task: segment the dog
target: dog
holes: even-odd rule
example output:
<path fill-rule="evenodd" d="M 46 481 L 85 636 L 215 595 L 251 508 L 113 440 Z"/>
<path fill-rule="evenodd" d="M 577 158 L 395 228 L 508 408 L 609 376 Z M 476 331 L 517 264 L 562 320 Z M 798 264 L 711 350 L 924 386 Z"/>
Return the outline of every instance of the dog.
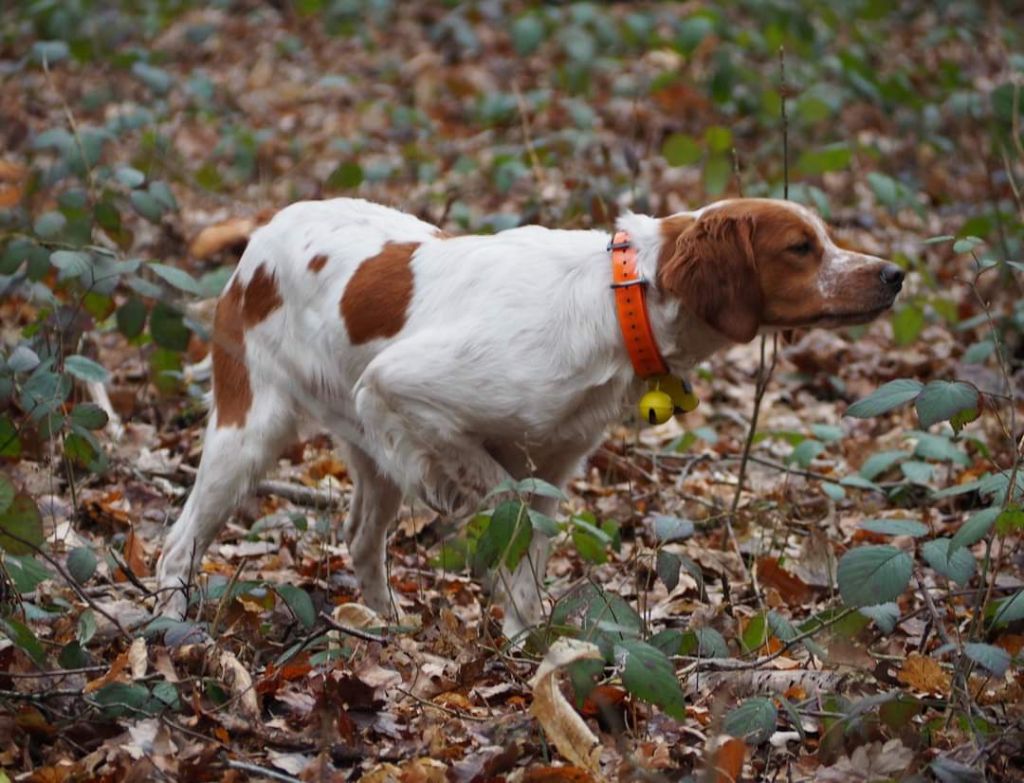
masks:
<path fill-rule="evenodd" d="M 785 201 L 740 198 L 659 219 L 632 213 L 619 218 L 614 236 L 599 230 L 554 230 L 531 225 L 490 235 L 449 236 L 433 225 L 394 209 L 360 200 L 338 199 L 291 204 L 254 232 L 215 310 L 212 350 L 213 395 L 202 458 L 193 490 L 167 537 L 157 570 L 164 615 L 184 615 L 189 579 L 230 513 L 307 420 L 325 429 L 341 446 L 354 487 L 343 531 L 365 604 L 385 616 L 396 615 L 386 575 L 386 537 L 404 496 L 415 496 L 445 516 L 468 516 L 501 481 L 535 476 L 561 488 L 653 372 L 679 374 L 727 345 L 751 341 L 760 333 L 799 327 L 838 327 L 869 322 L 891 307 L 903 283 L 904 271 L 890 262 L 836 246 L 821 218 L 804 206 Z M 501 573 L 492 587 L 504 612 L 503 631 L 510 639 L 543 620 L 543 596 L 536 577 L 544 574 L 549 540 L 536 530 L 526 555 L 511 573 Z M 558 501 L 536 496 L 533 506 L 549 515 Z"/>

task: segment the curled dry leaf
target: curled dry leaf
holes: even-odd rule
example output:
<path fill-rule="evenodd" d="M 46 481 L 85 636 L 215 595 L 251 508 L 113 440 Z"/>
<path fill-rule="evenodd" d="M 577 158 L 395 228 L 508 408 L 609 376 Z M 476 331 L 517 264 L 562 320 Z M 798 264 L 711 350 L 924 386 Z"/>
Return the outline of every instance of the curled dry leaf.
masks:
<path fill-rule="evenodd" d="M 227 248 L 242 244 L 247 241 L 257 224 L 252 218 L 232 218 L 217 224 L 203 228 L 190 244 L 189 252 L 192 257 L 199 260 L 204 260 Z"/>
<path fill-rule="evenodd" d="M 146 641 L 144 637 L 138 637 L 134 639 L 127 652 L 131 675 L 132 680 L 136 681 L 142 679 L 146 675 L 148 667 L 148 658 Z"/>
<path fill-rule="evenodd" d="M 250 719 L 258 719 L 260 711 L 256 691 L 254 687 L 252 677 L 238 659 L 229 651 L 222 649 L 216 662 L 217 674 L 235 698 L 243 715 Z"/>
<path fill-rule="evenodd" d="M 594 644 L 563 638 L 554 643 L 530 682 L 535 697 L 530 711 L 537 719 L 549 739 L 563 757 L 571 763 L 584 769 L 599 780 L 603 779 L 600 774 L 599 762 L 601 749 L 600 742 L 559 689 L 556 675 L 558 671 L 571 663 L 585 659 L 601 659 L 600 649 Z"/>

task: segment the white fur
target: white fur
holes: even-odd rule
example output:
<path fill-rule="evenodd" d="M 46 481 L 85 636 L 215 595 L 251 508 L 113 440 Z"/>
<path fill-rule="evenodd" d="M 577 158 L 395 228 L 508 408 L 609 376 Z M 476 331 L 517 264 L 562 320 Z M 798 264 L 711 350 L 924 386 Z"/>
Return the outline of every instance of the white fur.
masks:
<path fill-rule="evenodd" d="M 473 512 L 484 493 L 507 477 L 537 476 L 561 486 L 640 389 L 622 340 L 614 308 L 607 232 L 551 230 L 531 225 L 493 235 L 438 239 L 436 227 L 396 210 L 354 199 L 292 204 L 253 235 L 235 274 L 244 285 L 261 262 L 274 274 L 284 304 L 246 334 L 245 343 L 253 400 L 244 428 L 218 427 L 216 409 L 211 414 L 198 479 L 180 518 L 169 533 L 158 570 L 167 612 L 181 614 L 185 607 L 183 588 L 229 513 L 307 419 L 331 432 L 343 445 L 355 486 L 344 534 L 368 605 L 382 612 L 393 606 L 385 574 L 386 535 L 403 495 L 417 495 L 444 513 L 463 514 Z M 390 241 L 421 243 L 412 260 L 414 291 L 404 327 L 392 338 L 351 345 L 338 304 L 355 269 Z M 661 241 L 658 219 L 630 214 L 617 221 L 637 246 L 639 266 L 649 281 L 649 311 L 658 344 L 673 372 L 683 372 L 728 342 L 654 287 Z M 536 577 L 544 573 L 548 546 L 537 532 L 529 555 L 513 574 L 499 574 L 494 587 L 505 608 L 505 630 L 511 635 L 541 620 L 542 605 Z M 317 253 L 329 256 L 325 267 L 316 275 L 306 265 Z M 537 504 L 550 513 L 553 503 L 542 498 Z"/>

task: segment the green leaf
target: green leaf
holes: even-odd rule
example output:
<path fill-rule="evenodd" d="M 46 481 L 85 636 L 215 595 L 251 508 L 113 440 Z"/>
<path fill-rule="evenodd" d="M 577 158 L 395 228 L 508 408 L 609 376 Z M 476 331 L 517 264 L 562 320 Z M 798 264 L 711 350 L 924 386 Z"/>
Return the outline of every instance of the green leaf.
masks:
<path fill-rule="evenodd" d="M 78 403 L 71 412 L 71 421 L 73 425 L 89 430 L 100 430 L 108 423 L 108 414 L 98 405 L 91 403 Z"/>
<path fill-rule="evenodd" d="M 667 656 L 671 657 L 679 654 L 683 639 L 683 633 L 676 629 L 664 629 L 648 639 L 648 643 L 659 650 Z"/>
<path fill-rule="evenodd" d="M 174 212 L 178 210 L 178 205 L 172 191 L 166 182 L 159 180 L 151 182 L 148 188 L 148 192 L 168 211 Z"/>
<path fill-rule="evenodd" d="M 0 514 L 6 512 L 10 507 L 17 493 L 15 487 L 6 474 L 0 472 Z"/>
<path fill-rule="evenodd" d="M 667 714 L 679 720 L 685 718 L 685 698 L 671 662 L 662 651 L 640 640 L 624 640 L 615 644 L 614 651 L 616 662 L 622 669 L 622 682 L 627 691 L 637 698 L 660 707 Z"/>
<path fill-rule="evenodd" d="M 668 591 L 672 592 L 678 584 L 681 565 L 680 556 L 662 549 L 659 549 L 656 556 L 656 572 L 659 578 L 663 583 Z"/>
<path fill-rule="evenodd" d="M 907 346 L 914 342 L 920 334 L 925 324 L 925 315 L 923 310 L 918 304 L 910 304 L 899 309 L 892 317 L 892 324 L 894 340 L 898 346 Z"/>
<path fill-rule="evenodd" d="M 774 732 L 778 716 L 777 710 L 773 702 L 766 698 L 752 698 L 727 713 L 723 722 L 723 729 L 725 733 L 742 740 L 749 745 L 755 746 L 767 741 Z"/>
<path fill-rule="evenodd" d="M 982 643 L 964 643 L 964 652 L 969 658 L 983 667 L 997 677 L 1002 677 L 1007 670 L 1011 659 L 1009 653 L 1001 648 Z"/>
<path fill-rule="evenodd" d="M 870 606 L 893 600 L 903 592 L 909 582 L 913 566 L 912 558 L 906 553 L 889 545 L 877 546 L 860 546 L 845 553 L 839 562 L 837 574 L 839 589 L 845 603 L 852 607 Z"/>
<path fill-rule="evenodd" d="M 921 537 L 929 534 L 929 528 L 922 523 L 913 520 L 903 519 L 870 519 L 862 521 L 860 527 L 868 531 L 884 535 Z"/>
<path fill-rule="evenodd" d="M 165 70 L 143 62 L 135 62 L 131 69 L 132 73 L 152 91 L 158 95 L 164 95 L 170 90 L 174 83 L 174 78 Z"/>
<path fill-rule="evenodd" d="M 138 214 L 153 223 L 159 223 L 165 211 L 165 208 L 158 199 L 148 192 L 139 190 L 133 190 L 130 194 L 129 199 L 132 206 Z"/>
<path fill-rule="evenodd" d="M 36 41 L 31 48 L 31 56 L 33 61 L 49 65 L 65 59 L 70 55 L 70 49 L 67 43 L 62 40 L 47 40 L 45 41 Z"/>
<path fill-rule="evenodd" d="M 39 584 L 48 579 L 52 579 L 56 576 L 31 555 L 18 556 L 10 555 L 4 559 L 4 565 L 18 594 L 33 591 Z"/>
<path fill-rule="evenodd" d="M 837 502 L 843 500 L 847 494 L 843 486 L 829 481 L 823 481 L 821 484 L 822 491 L 829 496 L 832 500 Z"/>
<path fill-rule="evenodd" d="M 818 423 L 810 425 L 810 428 L 815 437 L 828 443 L 839 441 L 844 437 L 844 431 L 839 425 L 823 424 Z"/>
<path fill-rule="evenodd" d="M 666 138 L 662 146 L 661 154 L 671 166 L 682 166 L 693 165 L 700 161 L 702 154 L 701 148 L 693 137 L 680 133 L 673 133 Z"/>
<path fill-rule="evenodd" d="M 81 355 L 67 356 L 64 362 L 64 369 L 72 375 L 81 380 L 86 382 L 105 383 L 109 381 L 110 376 L 108 371 L 101 365 L 89 358 Z"/>
<path fill-rule="evenodd" d="M 554 485 L 542 479 L 533 477 L 529 477 L 516 483 L 515 487 L 517 492 L 523 494 L 546 497 L 564 501 L 568 498 L 563 491 Z"/>
<path fill-rule="evenodd" d="M 4 512 L 0 514 L 0 547 L 12 555 L 32 555 L 44 542 L 44 535 L 42 518 L 34 500 L 27 494 L 17 493 Z"/>
<path fill-rule="evenodd" d="M 710 126 L 705 132 L 705 140 L 711 152 L 716 153 L 724 153 L 729 151 L 733 143 L 733 136 L 731 130 L 722 126 Z"/>
<path fill-rule="evenodd" d="M 511 30 L 512 41 L 518 55 L 524 57 L 534 52 L 544 40 L 545 34 L 544 24 L 536 14 L 530 13 L 519 17 L 513 24 Z"/>
<path fill-rule="evenodd" d="M 894 179 L 878 172 L 870 172 L 867 176 L 868 183 L 875 195 L 879 203 L 891 210 L 897 209 L 902 202 L 901 194 L 903 187 Z"/>
<path fill-rule="evenodd" d="M 816 149 L 806 150 L 799 156 L 796 166 L 800 173 L 812 176 L 821 174 L 826 172 L 844 170 L 848 167 L 852 158 L 852 151 L 846 143 L 841 142 Z"/>
<path fill-rule="evenodd" d="M 795 462 L 803 468 L 809 468 L 813 460 L 825 450 L 825 445 L 819 441 L 809 438 L 799 443 L 789 456 L 788 461 Z"/>
<path fill-rule="evenodd" d="M 86 667 L 92 662 L 88 654 L 82 648 L 78 641 L 73 640 L 62 647 L 58 657 L 58 664 L 65 669 L 74 669 Z M 1 778 L 0 783 L 4 783 Z"/>
<path fill-rule="evenodd" d="M 46 239 L 53 239 L 58 237 L 63 231 L 67 223 L 67 219 L 62 213 L 55 211 L 51 211 L 43 214 L 36 220 L 33 226 L 34 233 L 41 238 Z"/>
<path fill-rule="evenodd" d="M 914 455 L 927 459 L 953 462 L 966 467 L 971 463 L 968 455 L 945 435 L 916 431 L 909 433 L 917 441 L 914 451 Z"/>
<path fill-rule="evenodd" d="M 885 384 L 867 397 L 851 405 L 847 410 L 845 415 L 860 418 L 866 418 L 876 416 L 894 409 L 915 399 L 925 387 L 918 381 L 911 379 L 898 379 Z"/>
<path fill-rule="evenodd" d="M 991 339 L 987 338 L 971 344 L 964 352 L 962 359 L 966 364 L 981 364 L 990 356 L 995 352 L 995 342 Z"/>
<path fill-rule="evenodd" d="M 898 450 L 886 451 L 871 455 L 863 464 L 859 471 L 860 476 L 869 481 L 873 480 L 899 462 L 912 456 L 911 452 Z"/>
<path fill-rule="evenodd" d="M 968 236 L 957 239 L 953 246 L 953 251 L 958 254 L 969 253 L 979 246 L 984 244 L 984 240 L 976 236 Z"/>
<path fill-rule="evenodd" d="M 85 546 L 75 547 L 69 554 L 66 563 L 68 571 L 71 575 L 79 584 L 83 584 L 89 580 L 95 572 L 97 567 L 97 560 L 96 556 L 90 548 Z"/>
<path fill-rule="evenodd" d="M 141 186 L 145 181 L 145 175 L 137 169 L 127 166 L 117 166 L 114 171 L 114 176 L 117 181 L 128 188 L 136 188 Z"/>
<path fill-rule="evenodd" d="M 976 563 L 972 554 L 967 550 L 963 548 L 950 552 L 951 538 L 938 538 L 924 544 L 921 549 L 921 554 L 932 568 L 952 581 L 959 585 L 966 585 L 974 574 L 976 569 Z"/>
<path fill-rule="evenodd" d="M 608 559 L 606 549 L 606 543 L 580 527 L 574 526 L 571 534 L 574 546 L 582 559 L 589 563 L 598 565 L 606 563 Z"/>
<path fill-rule="evenodd" d="M 996 520 L 995 525 L 997 533 L 1001 535 L 1007 535 L 1024 529 L 1024 510 L 1016 507 L 1008 507 L 1000 513 Z"/>
<path fill-rule="evenodd" d="M 901 462 L 900 467 L 901 471 L 906 479 L 915 484 L 926 485 L 932 480 L 934 472 L 934 468 L 930 463 L 913 460 Z"/>
<path fill-rule="evenodd" d="M 951 557 L 961 548 L 971 546 L 984 538 L 995 524 L 997 519 L 1002 512 L 1002 507 L 994 506 L 989 508 L 981 510 L 970 517 L 953 536 L 949 545 L 947 555 Z"/>
<path fill-rule="evenodd" d="M 724 638 L 717 630 L 707 627 L 703 627 L 685 633 L 680 648 L 680 654 L 687 655 L 695 654 L 703 658 L 729 658 L 728 644 Z"/>
<path fill-rule="evenodd" d="M 521 501 L 514 500 L 500 503 L 491 516 L 489 523 L 478 541 L 475 558 L 478 568 L 489 569 L 496 567 L 502 559 L 509 568 L 514 568 L 528 549 L 533 533 L 533 528 L 529 521 L 526 504 Z"/>
<path fill-rule="evenodd" d="M 535 530 L 537 530 L 549 537 L 557 536 L 563 529 L 556 520 L 545 514 L 531 507 L 528 511 L 530 521 Z"/>
<path fill-rule="evenodd" d="M 126 337 L 130 339 L 136 337 L 141 334 L 145 326 L 147 311 L 146 307 L 140 298 L 133 296 L 124 303 L 116 312 L 116 319 L 118 330 Z"/>
<path fill-rule="evenodd" d="M 728 185 L 732 172 L 730 157 L 723 155 L 713 155 L 705 164 L 703 175 L 704 187 L 708 196 L 717 196 L 723 193 Z"/>
<path fill-rule="evenodd" d="M 758 614 L 752 618 L 743 631 L 740 639 L 744 652 L 751 653 L 761 649 L 767 642 L 769 637 L 767 621 L 764 614 Z"/>
<path fill-rule="evenodd" d="M 274 589 L 292 611 L 303 626 L 308 629 L 315 625 L 317 614 L 312 600 L 306 591 L 293 585 L 276 585 Z"/>
<path fill-rule="evenodd" d="M 166 282 L 178 289 L 197 296 L 201 295 L 201 289 L 199 283 L 187 272 L 179 268 L 159 263 L 153 262 L 147 265 L 151 270 Z"/>
<path fill-rule="evenodd" d="M 358 163 L 351 161 L 347 161 L 338 165 L 329 176 L 326 182 L 327 187 L 334 190 L 339 190 L 352 189 L 356 188 L 363 182 L 364 174 L 362 167 Z"/>
<path fill-rule="evenodd" d="M 1012 596 L 1001 601 L 996 604 L 997 608 L 992 617 L 992 626 L 1000 625 L 1024 619 L 1024 588 Z"/>
<path fill-rule="evenodd" d="M 894 602 L 888 602 L 880 604 L 861 607 L 858 611 L 863 615 L 872 619 L 880 630 L 886 634 L 890 634 L 894 630 L 900 614 L 898 605 Z"/>
<path fill-rule="evenodd" d="M 662 544 L 683 540 L 692 536 L 695 529 L 694 524 L 691 520 L 665 515 L 655 515 L 653 522 L 653 531 L 658 542 Z"/>
<path fill-rule="evenodd" d="M 918 395 L 915 404 L 921 426 L 926 428 L 938 422 L 951 419 L 959 413 L 973 411 L 976 417 L 979 406 L 979 394 L 977 388 L 971 384 L 960 381 L 951 382 L 939 380 L 930 382 Z"/>
<path fill-rule="evenodd" d="M 11 616 L 4 617 L 0 615 L 0 631 L 16 646 L 28 655 L 38 667 L 45 668 L 45 651 L 42 645 L 28 626 Z"/>
<path fill-rule="evenodd" d="M 184 324 L 181 313 L 162 302 L 157 302 L 150 314 L 150 332 L 156 344 L 171 351 L 184 351 L 188 346 L 190 332 Z"/>
<path fill-rule="evenodd" d="M 86 646 L 93 637 L 97 629 L 97 624 L 95 616 L 91 609 L 85 609 L 78 617 L 76 637 L 80 645 Z"/>
<path fill-rule="evenodd" d="M 63 280 L 79 277 L 90 272 L 93 268 L 93 263 L 90 254 L 86 252 L 76 251 L 58 250 L 50 254 L 50 263 L 61 271 Z"/>

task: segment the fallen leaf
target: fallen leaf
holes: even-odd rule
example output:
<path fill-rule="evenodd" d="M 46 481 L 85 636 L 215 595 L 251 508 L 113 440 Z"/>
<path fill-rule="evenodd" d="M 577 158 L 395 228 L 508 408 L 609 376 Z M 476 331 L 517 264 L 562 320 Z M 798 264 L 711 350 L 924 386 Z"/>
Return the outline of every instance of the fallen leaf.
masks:
<path fill-rule="evenodd" d="M 537 719 L 548 738 L 564 758 L 574 765 L 582 768 L 601 781 L 599 764 L 601 745 L 597 738 L 558 688 L 557 672 L 572 662 L 587 659 L 602 659 L 599 648 L 594 644 L 566 638 L 561 638 L 552 645 L 529 684 L 533 690 L 534 700 L 530 710 Z"/>
<path fill-rule="evenodd" d="M 711 756 L 709 764 L 709 769 L 713 774 L 714 783 L 735 783 L 739 781 L 746 753 L 746 745 L 740 738 L 728 737 L 718 744 Z"/>
<path fill-rule="evenodd" d="M 919 692 L 938 694 L 944 694 L 949 692 L 951 681 L 950 673 L 944 670 L 938 662 L 932 658 L 914 653 L 907 656 L 897 675 L 898 680 Z"/>

